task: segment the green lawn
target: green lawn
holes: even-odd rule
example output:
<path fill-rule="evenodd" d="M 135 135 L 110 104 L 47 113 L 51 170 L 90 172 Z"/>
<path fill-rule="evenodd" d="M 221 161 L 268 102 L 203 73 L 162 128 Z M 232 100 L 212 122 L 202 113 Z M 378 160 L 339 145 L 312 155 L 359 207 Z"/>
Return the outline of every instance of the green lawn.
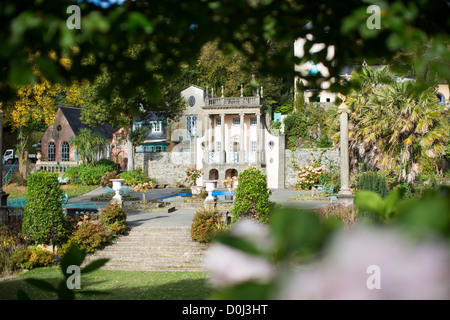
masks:
<path fill-rule="evenodd" d="M 84 300 L 89 299 L 100 300 L 201 300 L 209 298 L 213 291 L 207 284 L 207 272 L 167 272 L 163 271 L 147 272 L 97 270 L 91 273 L 81 276 L 81 291 L 86 290 L 98 290 L 107 292 L 109 294 L 103 294 L 84 296 L 82 294 L 76 295 L 77 299 Z M 31 278 L 46 280 L 56 286 L 63 277 L 59 268 L 55 267 L 51 268 L 37 268 L 20 274 L 16 277 L 0 280 L 0 300 L 8 300 L 17 299 L 17 290 L 21 289 L 26 292 L 31 299 L 36 300 L 47 300 L 56 299 L 55 295 L 51 293 L 37 289 L 33 286 L 27 283 L 24 279 Z"/>
<path fill-rule="evenodd" d="M 97 185 L 92 186 L 76 185 L 61 185 L 61 189 L 63 193 L 67 193 L 70 198 L 77 196 L 82 195 L 95 189 L 99 186 Z M 27 193 L 27 186 L 18 186 L 14 183 L 4 187 L 3 188 L 4 191 L 9 194 L 9 198 L 25 197 Z"/>

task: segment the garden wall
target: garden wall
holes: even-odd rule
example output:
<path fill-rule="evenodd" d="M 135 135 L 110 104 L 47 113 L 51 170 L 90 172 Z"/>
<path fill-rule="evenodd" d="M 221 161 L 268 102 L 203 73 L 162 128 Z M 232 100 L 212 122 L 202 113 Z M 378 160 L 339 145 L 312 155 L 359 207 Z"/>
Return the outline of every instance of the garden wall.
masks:
<path fill-rule="evenodd" d="M 136 153 L 135 158 L 135 168 L 141 167 L 145 173 L 147 173 L 150 177 L 156 179 L 158 185 L 165 185 L 174 186 L 177 181 L 183 182 L 186 177 L 185 170 L 193 165 L 190 152 L 160 152 L 156 153 Z"/>
<path fill-rule="evenodd" d="M 295 186 L 296 182 L 296 171 L 293 166 L 293 161 L 298 165 L 308 165 L 320 160 L 321 165 L 325 170 L 330 171 L 335 170 L 339 170 L 339 150 L 323 149 L 298 149 L 294 151 L 289 149 L 285 149 L 285 188 L 291 188 Z"/>

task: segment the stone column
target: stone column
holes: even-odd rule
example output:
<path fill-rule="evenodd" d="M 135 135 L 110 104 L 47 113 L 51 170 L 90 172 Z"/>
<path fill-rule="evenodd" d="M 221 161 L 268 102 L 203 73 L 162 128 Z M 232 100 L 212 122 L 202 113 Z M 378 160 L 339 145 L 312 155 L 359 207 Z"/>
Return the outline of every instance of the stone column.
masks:
<path fill-rule="evenodd" d="M 261 113 L 259 112 L 256 113 L 257 125 L 257 148 L 255 156 L 256 161 L 257 165 L 261 164 L 261 152 L 263 148 L 262 147 L 262 139 L 261 120 Z"/>
<path fill-rule="evenodd" d="M 220 163 L 225 163 L 226 161 L 225 141 L 225 114 L 223 113 L 220 114 L 221 124 L 221 140 L 220 138 L 221 144 L 221 148 L 222 148 L 219 155 L 219 159 Z"/>
<path fill-rule="evenodd" d="M 203 163 L 209 163 L 209 115 L 205 115 L 204 120 L 204 135 L 205 137 L 203 142 L 205 147 L 204 146 L 203 153 Z"/>
<path fill-rule="evenodd" d="M 244 139 L 245 132 L 244 127 L 244 113 L 240 113 L 240 136 L 239 155 L 238 162 L 240 163 L 244 163 L 245 161 L 245 151 L 244 144 L 245 140 Z"/>
<path fill-rule="evenodd" d="M 352 204 L 353 202 L 353 195 L 351 190 L 349 187 L 349 159 L 348 136 L 348 116 L 350 112 L 346 104 L 344 102 L 339 106 L 338 110 L 340 121 L 340 165 L 341 185 L 340 190 L 337 196 L 339 201 L 347 205 Z"/>

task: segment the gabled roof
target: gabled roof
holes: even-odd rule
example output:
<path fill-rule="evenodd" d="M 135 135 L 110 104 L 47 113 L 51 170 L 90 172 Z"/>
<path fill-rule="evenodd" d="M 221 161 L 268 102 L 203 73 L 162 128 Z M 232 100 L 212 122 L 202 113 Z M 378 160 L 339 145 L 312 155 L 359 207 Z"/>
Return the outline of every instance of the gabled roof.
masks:
<path fill-rule="evenodd" d="M 81 108 L 65 107 L 59 107 L 59 108 L 67 120 L 75 135 L 77 135 L 80 130 L 86 128 L 90 129 L 94 132 L 100 133 L 105 139 L 110 140 L 112 139 L 114 130 L 112 126 L 109 123 L 92 127 L 81 122 Z"/>

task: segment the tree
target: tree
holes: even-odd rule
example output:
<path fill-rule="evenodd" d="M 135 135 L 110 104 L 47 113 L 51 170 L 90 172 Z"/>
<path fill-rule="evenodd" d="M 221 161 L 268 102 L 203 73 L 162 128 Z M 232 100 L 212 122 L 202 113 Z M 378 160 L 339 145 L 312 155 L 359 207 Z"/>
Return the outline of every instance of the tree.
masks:
<path fill-rule="evenodd" d="M 420 161 L 421 156 L 436 157 L 444 153 L 444 148 L 449 140 L 448 122 L 443 106 L 438 105 L 433 86 L 423 92 L 414 81 L 400 81 L 387 67 L 379 68 L 364 67 L 360 72 L 352 74 L 353 90 L 348 94 L 346 102 L 351 110 L 351 116 L 349 120 L 350 153 L 353 157 L 352 164 L 356 164 L 359 157 L 365 159 L 368 164 L 374 168 L 397 168 L 399 178 L 410 181 L 421 171 L 422 165 Z M 335 132 L 334 138 L 336 139 L 338 134 L 337 117 L 333 116 Z"/>
<path fill-rule="evenodd" d="M 72 137 L 69 142 L 77 152 L 80 159 L 85 162 L 85 164 L 89 166 L 93 166 L 98 157 L 105 148 L 108 142 L 99 134 L 87 128 L 84 128 L 79 131 L 77 135 Z"/>
<path fill-rule="evenodd" d="M 429 69 L 435 70 L 443 79 L 450 80 L 450 54 L 448 48 L 449 38 L 447 20 L 449 8 L 446 0 L 435 0 L 432 6 L 425 1 L 380 0 L 376 2 L 383 14 L 380 28 L 367 29 L 367 4 L 358 0 L 348 0 L 344 2 L 321 0 L 300 4 L 295 1 L 262 1 L 232 0 L 224 3 L 210 0 L 187 4 L 176 0 L 158 1 L 128 1 L 123 5 L 104 9 L 91 3 L 83 2 L 79 5 L 83 14 L 81 29 L 67 29 L 65 8 L 52 6 L 39 0 L 25 0 L 18 2 L 2 2 L 0 9 L 0 38 L 3 44 L 0 56 L 0 95 L 5 102 L 17 84 L 27 84 L 38 80 L 32 73 L 31 65 L 36 64 L 50 82 L 69 83 L 72 79 L 93 81 L 105 68 L 117 70 L 102 95 L 108 98 L 114 87 L 120 87 L 128 98 L 132 97 L 137 84 L 152 77 L 149 67 L 163 66 L 162 74 L 165 82 L 175 78 L 183 65 L 195 63 L 203 44 L 217 39 L 219 48 L 243 53 L 250 64 L 258 62 L 259 71 L 275 76 L 291 73 L 293 62 L 299 64 L 312 60 L 316 63 L 320 61 L 330 70 L 330 76 L 321 75 L 311 78 L 312 82 L 336 79 L 343 67 L 350 60 L 365 60 L 370 64 L 374 59 L 385 58 L 390 61 L 398 52 L 418 50 L 412 61 L 416 68 L 417 79 Z M 274 53 L 271 49 L 273 43 L 292 43 L 299 37 L 305 38 L 312 33 L 314 40 L 307 43 L 305 57 L 292 60 L 292 50 L 285 48 Z M 46 53 L 54 49 L 59 58 L 66 54 L 72 61 L 72 68 L 68 71 L 57 62 L 43 55 L 29 61 L 27 53 Z M 335 46 L 334 60 L 326 60 L 326 49 L 312 55 L 308 50 L 315 42 Z M 162 96 L 158 81 L 152 81 L 151 85 L 144 88 L 151 97 Z M 141 59 L 133 60 L 126 53 L 133 44 L 142 46 Z M 332 90 L 348 90 L 335 81 Z M 130 79 L 123 76 L 130 71 L 134 71 Z M 89 57 L 93 62 L 86 63 Z"/>

